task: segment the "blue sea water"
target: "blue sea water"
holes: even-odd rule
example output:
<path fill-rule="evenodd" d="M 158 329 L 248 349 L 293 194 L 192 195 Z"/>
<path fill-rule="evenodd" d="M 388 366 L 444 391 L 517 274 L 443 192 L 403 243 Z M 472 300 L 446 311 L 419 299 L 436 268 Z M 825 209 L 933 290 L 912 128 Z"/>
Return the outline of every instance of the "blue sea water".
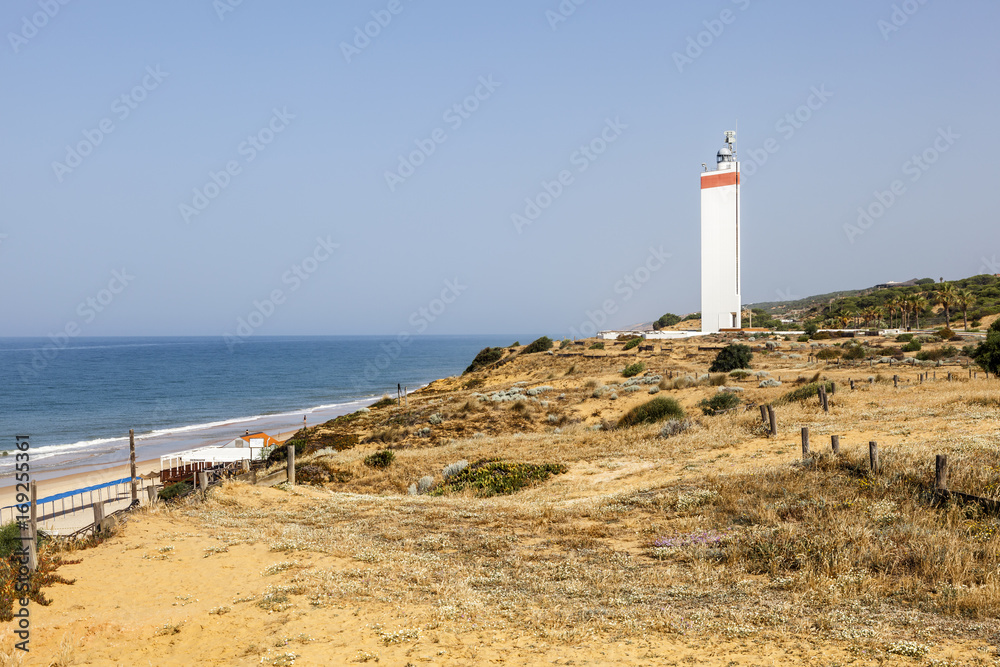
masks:
<path fill-rule="evenodd" d="M 226 442 L 250 429 L 275 434 L 300 428 L 305 416 L 310 426 L 355 410 L 386 394 L 395 395 L 397 382 L 412 391 L 440 377 L 460 374 L 482 347 L 511 344 L 516 336 L 421 336 L 400 342 L 396 337 L 252 337 L 230 349 L 221 338 L 75 338 L 65 348 L 46 338 L 0 338 L 0 449 L 13 450 L 16 435 L 30 435 L 32 472 L 45 477 L 68 469 L 101 468 L 128 460 L 128 429 L 135 429 L 138 461 L 189 448 Z M 0 457 L 0 484 L 10 482 L 14 456 Z"/>

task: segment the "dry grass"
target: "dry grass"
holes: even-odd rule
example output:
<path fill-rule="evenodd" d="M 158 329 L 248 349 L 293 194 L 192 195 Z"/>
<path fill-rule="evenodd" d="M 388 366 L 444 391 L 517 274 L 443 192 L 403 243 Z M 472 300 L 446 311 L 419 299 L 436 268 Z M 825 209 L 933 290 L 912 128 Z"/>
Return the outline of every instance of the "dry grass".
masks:
<path fill-rule="evenodd" d="M 627 392 L 619 373 L 627 355 L 587 352 L 576 345 L 557 355 L 530 355 L 474 377 L 443 379 L 409 399 L 409 409 L 388 405 L 344 424 L 365 446 L 304 457 L 302 461 L 342 473 L 336 482 L 275 492 L 229 483 L 203 503 L 181 504 L 175 511 L 191 515 L 225 545 L 266 542 L 282 563 L 265 598 L 232 602 L 234 614 L 246 603 L 278 610 L 381 603 L 406 607 L 413 627 L 461 632 L 505 629 L 570 643 L 598 636 L 625 639 L 654 634 L 744 637 L 803 633 L 869 656 L 897 656 L 941 633 L 970 642 L 1000 640 L 1000 523 L 972 507 L 935 504 L 931 490 L 934 454 L 949 454 L 952 489 L 996 496 L 1000 478 L 997 381 L 917 383 L 918 369 L 881 370 L 903 378 L 901 385 L 867 382 L 877 369 L 809 363 L 788 356 L 789 349 L 755 357 L 754 368 L 782 378 L 783 387 L 760 389 L 758 377 L 700 379 L 714 354 L 682 341 L 640 355 L 650 374 L 675 377 L 654 381 L 693 416 L 698 402 L 713 395 L 721 383 L 742 387 L 747 406 L 776 402 L 796 382 L 836 381 L 827 414 L 811 399 L 778 406 L 779 437 L 767 439 L 756 408 L 694 419 L 692 427 L 670 438 L 660 437 L 660 424 L 613 431 L 594 430 L 650 398 L 646 390 Z M 570 472 L 508 497 L 407 496 L 406 487 L 427 474 L 440 483 L 443 467 L 460 459 L 563 464 Z M 387 430 L 422 428 L 433 413 L 444 417 L 427 438 L 400 436 L 392 440 L 396 460 L 383 471 L 364 466 L 364 457 L 383 447 Z M 799 462 L 799 428 L 810 427 L 814 452 L 824 450 L 831 434 L 841 435 L 842 457 L 820 454 L 808 466 Z M 480 398 L 523 382 L 524 389 L 550 384 L 551 391 L 502 403 Z M 878 440 L 884 469 L 875 477 L 866 471 L 867 441 Z M 327 565 L 298 566 L 295 553 L 324 554 Z M 619 398 L 594 397 L 594 388 L 614 385 Z M 333 426 L 313 430 L 315 438 L 329 437 Z"/>

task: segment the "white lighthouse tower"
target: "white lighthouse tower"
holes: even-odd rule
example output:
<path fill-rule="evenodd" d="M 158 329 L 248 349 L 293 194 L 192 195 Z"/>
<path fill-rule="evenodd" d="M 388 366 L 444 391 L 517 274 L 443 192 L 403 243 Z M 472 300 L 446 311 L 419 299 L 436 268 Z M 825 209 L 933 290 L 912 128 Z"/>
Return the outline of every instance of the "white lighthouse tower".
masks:
<path fill-rule="evenodd" d="M 740 227 L 740 169 L 736 154 L 736 133 L 728 130 L 725 134 L 725 146 L 718 151 L 716 170 L 704 170 L 701 176 L 701 247 L 702 333 L 714 333 L 724 329 L 736 329 L 741 327 Z"/>

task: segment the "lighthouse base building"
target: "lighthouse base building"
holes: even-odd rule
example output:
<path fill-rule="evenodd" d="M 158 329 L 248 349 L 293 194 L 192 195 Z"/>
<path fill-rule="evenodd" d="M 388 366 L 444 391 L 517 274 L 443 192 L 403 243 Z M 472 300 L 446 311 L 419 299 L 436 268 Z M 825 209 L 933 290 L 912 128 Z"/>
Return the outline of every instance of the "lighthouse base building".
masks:
<path fill-rule="evenodd" d="M 701 177 L 701 320 L 703 333 L 714 333 L 726 329 L 737 329 L 741 327 L 740 226 L 740 168 L 736 157 L 735 132 L 726 131 L 726 145 L 718 151 L 716 170 L 704 170 Z"/>

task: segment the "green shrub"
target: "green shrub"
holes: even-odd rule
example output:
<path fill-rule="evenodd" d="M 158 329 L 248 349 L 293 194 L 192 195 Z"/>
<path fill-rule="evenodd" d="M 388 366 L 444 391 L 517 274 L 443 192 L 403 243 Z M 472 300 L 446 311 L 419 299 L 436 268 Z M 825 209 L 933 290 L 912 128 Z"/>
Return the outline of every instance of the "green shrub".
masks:
<path fill-rule="evenodd" d="M 386 407 L 393 406 L 397 404 L 397 399 L 392 398 L 385 394 L 381 399 L 369 406 L 369 409 L 378 409 Z"/>
<path fill-rule="evenodd" d="M 169 500 L 186 495 L 193 490 L 193 485 L 186 482 L 176 482 L 178 483 L 171 484 L 159 491 L 158 496 L 161 500 Z"/>
<path fill-rule="evenodd" d="M 697 320 L 701 319 L 701 313 L 699 312 L 697 313 L 692 313 L 685 316 L 682 321 L 686 321 Z"/>
<path fill-rule="evenodd" d="M 553 341 L 546 336 L 542 336 L 528 345 L 522 350 L 522 354 L 530 354 L 548 351 L 552 348 L 554 344 Z"/>
<path fill-rule="evenodd" d="M 635 338 L 628 341 L 625 345 L 623 349 L 628 350 L 632 349 L 638 346 L 642 342 L 643 338 Z"/>
<path fill-rule="evenodd" d="M 842 351 L 838 349 L 834 348 L 825 348 L 818 351 L 814 356 L 819 360 L 830 360 L 838 358 L 842 355 Z"/>
<path fill-rule="evenodd" d="M 559 348 L 560 350 L 564 349 L 572 344 L 572 341 L 568 338 L 566 338 L 561 341 Z"/>
<path fill-rule="evenodd" d="M 487 347 L 480 351 L 469 366 L 465 370 L 463 374 L 467 374 L 473 372 L 486 368 L 498 361 L 503 357 L 505 352 L 504 348 L 494 347 Z"/>
<path fill-rule="evenodd" d="M 654 329 L 660 329 L 677 324 L 682 321 L 682 318 L 672 313 L 667 313 L 658 318 L 654 323 Z"/>
<path fill-rule="evenodd" d="M 922 348 L 921 342 L 914 340 L 910 340 L 904 345 L 900 349 L 904 352 L 919 352 Z"/>
<path fill-rule="evenodd" d="M 797 342 L 803 343 L 809 341 L 809 337 L 806 333 L 797 337 Z"/>
<path fill-rule="evenodd" d="M 0 527 L 0 559 L 7 559 L 13 554 L 21 548 L 20 527 L 16 520 Z M 42 534 L 40 530 L 37 537 L 39 544 L 42 538 Z"/>
<path fill-rule="evenodd" d="M 594 350 L 604 350 L 605 348 L 605 343 L 603 342 L 595 342 L 587 349 Z"/>
<path fill-rule="evenodd" d="M 683 409 L 675 399 L 663 397 L 657 397 L 645 403 L 635 407 L 624 415 L 617 424 L 617 428 L 625 428 L 647 423 L 654 423 L 669 419 L 683 419 L 685 414 Z"/>
<path fill-rule="evenodd" d="M 364 464 L 372 468 L 379 469 L 384 469 L 389 467 L 393 461 L 395 456 L 394 451 L 386 449 L 374 453 L 364 458 Z"/>
<path fill-rule="evenodd" d="M 955 332 L 946 326 L 939 330 L 937 334 L 941 339 L 945 341 L 950 340 L 956 336 Z"/>
<path fill-rule="evenodd" d="M 637 375 L 645 370 L 645 364 L 641 362 L 637 362 L 629 365 L 622 371 L 622 375 L 627 378 Z"/>
<path fill-rule="evenodd" d="M 749 368 L 753 354 L 751 350 L 748 346 L 741 344 L 732 344 L 721 350 L 720 350 L 709 369 L 710 372 L 716 372 L 727 373 L 734 370 L 742 368 Z"/>
<path fill-rule="evenodd" d="M 817 397 L 820 385 L 818 382 L 813 382 L 791 391 L 785 394 L 776 401 L 775 404 L 786 404 L 795 401 L 800 401 Z M 828 393 L 832 392 L 832 382 L 826 382 L 825 386 Z"/>
<path fill-rule="evenodd" d="M 977 364 L 983 369 L 994 373 L 1000 375 L 1000 319 L 996 319 L 987 331 L 987 336 L 985 340 L 977 345 L 973 357 Z"/>
<path fill-rule="evenodd" d="M 301 439 L 291 439 L 278 445 L 268 454 L 267 459 L 268 463 L 277 463 L 287 460 L 287 445 L 293 445 L 295 449 L 295 453 L 297 457 L 307 453 L 308 442 Z"/>
<path fill-rule="evenodd" d="M 519 341 L 516 341 L 510 345 L 508 349 L 512 349 L 520 346 L 520 345 Z"/>
<path fill-rule="evenodd" d="M 699 405 L 705 415 L 714 415 L 717 411 L 728 410 L 737 407 L 741 402 L 739 398 L 735 393 L 729 392 L 718 392 L 709 399 L 702 400 Z"/>
<path fill-rule="evenodd" d="M 909 333 L 899 334 L 896 338 L 897 342 L 907 343 L 913 340 L 915 334 Z"/>
<path fill-rule="evenodd" d="M 928 350 L 918 352 L 916 357 L 918 360 L 929 361 L 937 361 L 941 359 L 957 356 L 958 352 L 958 349 L 950 345 L 945 345 L 938 349 Z"/>
<path fill-rule="evenodd" d="M 862 345 L 858 344 L 846 346 L 843 352 L 843 358 L 849 360 L 860 360 L 866 358 L 866 350 Z"/>
<path fill-rule="evenodd" d="M 544 481 L 553 475 L 566 473 L 568 468 L 561 464 L 543 464 L 513 463 L 496 460 L 486 460 L 477 462 L 450 476 L 439 486 L 431 491 L 429 495 L 440 495 L 471 490 L 479 497 L 489 497 L 497 495 L 510 495 L 522 489 Z"/>
<path fill-rule="evenodd" d="M 818 325 L 814 322 L 809 322 L 804 325 L 803 329 L 805 336 L 811 337 L 815 335 L 818 331 Z"/>
<path fill-rule="evenodd" d="M 830 340 L 832 337 L 830 333 L 825 331 L 821 332 L 817 332 L 810 337 L 814 340 Z"/>

